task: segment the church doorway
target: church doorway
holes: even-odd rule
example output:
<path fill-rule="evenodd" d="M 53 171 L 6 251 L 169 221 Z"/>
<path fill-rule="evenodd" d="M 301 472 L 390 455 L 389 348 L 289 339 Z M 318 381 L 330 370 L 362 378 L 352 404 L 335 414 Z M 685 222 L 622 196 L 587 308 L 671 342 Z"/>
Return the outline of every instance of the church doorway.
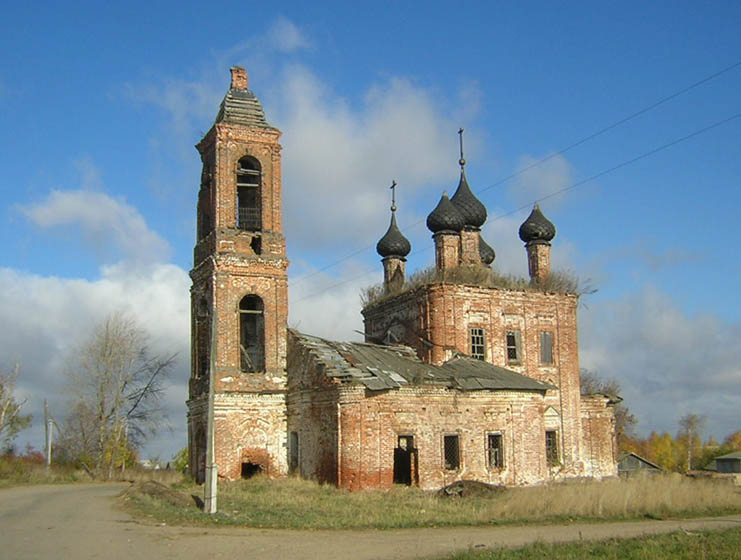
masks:
<path fill-rule="evenodd" d="M 399 435 L 397 442 L 397 446 L 394 450 L 394 464 L 393 479 L 394 483 L 408 485 L 418 485 L 418 471 L 417 450 L 414 446 L 414 437 L 411 435 Z"/>

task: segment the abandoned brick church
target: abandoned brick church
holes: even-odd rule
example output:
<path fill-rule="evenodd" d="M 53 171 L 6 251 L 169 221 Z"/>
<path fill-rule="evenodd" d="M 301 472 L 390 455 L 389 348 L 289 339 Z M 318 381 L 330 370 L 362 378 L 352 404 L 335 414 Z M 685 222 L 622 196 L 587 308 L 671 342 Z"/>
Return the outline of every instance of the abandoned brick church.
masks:
<path fill-rule="evenodd" d="M 411 245 L 398 228 L 393 204 L 389 229 L 378 243 L 385 278 L 363 309 L 366 342 L 335 342 L 288 329 L 287 263 L 281 216 L 281 132 L 268 124 L 260 102 L 248 88 L 246 70 L 234 66 L 229 88 L 212 127 L 197 146 L 203 163 L 197 213 L 197 238 L 192 272 L 192 371 L 189 386 L 188 415 L 190 462 L 196 480 L 205 478 L 209 392 L 213 392 L 214 461 L 220 478 L 234 479 L 260 472 L 274 477 L 293 473 L 350 489 L 387 488 L 396 482 L 433 490 L 463 478 L 513 486 L 571 477 L 600 477 L 617 475 L 613 399 L 606 395 L 580 395 L 577 332 L 578 293 L 554 284 L 550 269 L 550 247 L 556 230 L 536 206 L 518 232 L 525 245 L 531 279 L 519 283 L 499 276 L 489 268 L 496 255 L 479 234 L 488 212 L 468 187 L 462 155 L 460 182 L 451 199 L 445 194 L 426 220 L 435 247 L 435 267 L 406 280 L 405 263 Z"/>

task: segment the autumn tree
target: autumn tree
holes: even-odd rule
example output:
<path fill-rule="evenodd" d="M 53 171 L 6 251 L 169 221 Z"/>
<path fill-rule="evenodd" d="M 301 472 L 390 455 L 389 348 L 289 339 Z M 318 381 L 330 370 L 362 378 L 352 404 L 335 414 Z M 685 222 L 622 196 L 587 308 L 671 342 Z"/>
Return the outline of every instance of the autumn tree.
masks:
<path fill-rule="evenodd" d="M 615 405 L 614 409 L 616 426 L 616 434 L 618 445 L 620 451 L 633 451 L 631 443 L 634 434 L 634 429 L 638 421 L 625 404 L 621 401 Z M 603 379 L 595 372 L 585 369 L 580 369 L 581 395 L 604 394 L 614 398 L 620 396 L 621 390 L 619 382 L 614 379 Z"/>
<path fill-rule="evenodd" d="M 79 458 L 91 461 L 96 468 L 105 472 L 111 477 L 115 466 L 126 460 L 131 448 L 135 448 L 156 432 L 165 418 L 161 401 L 164 391 L 164 381 L 174 362 L 175 356 L 151 355 L 147 333 L 131 317 L 119 313 L 110 316 L 94 329 L 76 352 L 68 373 L 69 387 L 73 396 L 70 412 L 65 422 L 64 442 Z"/>
<path fill-rule="evenodd" d="M 0 441 L 4 449 L 9 447 L 19 431 L 29 426 L 31 421 L 31 415 L 25 415 L 21 414 L 21 410 L 26 401 L 17 401 L 15 395 L 15 386 L 20 369 L 17 363 L 11 372 L 0 371 Z"/>
<path fill-rule="evenodd" d="M 704 428 L 705 419 L 701 416 L 691 413 L 687 413 L 681 417 L 679 421 L 680 429 L 678 440 L 681 439 L 686 446 L 687 466 L 687 470 L 692 470 L 695 465 L 694 459 L 699 456 L 702 452 L 701 434 Z"/>

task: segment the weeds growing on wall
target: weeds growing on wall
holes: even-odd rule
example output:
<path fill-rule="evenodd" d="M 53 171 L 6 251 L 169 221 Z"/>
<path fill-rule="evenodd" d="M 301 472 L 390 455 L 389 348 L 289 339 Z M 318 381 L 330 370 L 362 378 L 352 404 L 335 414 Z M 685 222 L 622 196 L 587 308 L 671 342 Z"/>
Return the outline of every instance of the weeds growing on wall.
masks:
<path fill-rule="evenodd" d="M 442 283 L 452 284 L 469 285 L 506 290 L 583 295 L 597 291 L 590 287 L 588 282 L 582 283 L 573 273 L 566 271 L 554 271 L 545 279 L 539 282 L 532 282 L 530 279 L 513 275 L 506 275 L 489 268 L 478 266 L 462 266 L 452 269 L 440 270 L 433 266 L 414 272 L 399 290 L 387 293 L 383 284 L 376 284 L 361 290 L 361 301 L 364 307 L 411 291 L 425 285 Z"/>

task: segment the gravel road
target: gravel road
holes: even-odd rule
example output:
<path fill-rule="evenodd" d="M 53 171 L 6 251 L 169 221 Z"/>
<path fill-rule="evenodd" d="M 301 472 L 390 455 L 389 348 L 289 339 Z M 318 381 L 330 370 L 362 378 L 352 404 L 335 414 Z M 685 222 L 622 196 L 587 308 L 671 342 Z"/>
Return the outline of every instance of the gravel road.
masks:
<path fill-rule="evenodd" d="M 83 484 L 18 487 L 0 490 L 0 560 L 65 559 L 85 560 L 192 559 L 253 559 L 266 560 L 289 559 L 356 560 L 433 558 L 471 547 L 512 547 L 536 541 L 553 542 L 638 536 L 679 530 L 715 529 L 741 525 L 741 515 L 693 520 L 621 522 L 597 524 L 578 523 L 561 525 L 384 530 L 300 531 L 295 530 L 175 527 L 140 524 L 114 506 L 114 498 L 126 485 Z"/>

